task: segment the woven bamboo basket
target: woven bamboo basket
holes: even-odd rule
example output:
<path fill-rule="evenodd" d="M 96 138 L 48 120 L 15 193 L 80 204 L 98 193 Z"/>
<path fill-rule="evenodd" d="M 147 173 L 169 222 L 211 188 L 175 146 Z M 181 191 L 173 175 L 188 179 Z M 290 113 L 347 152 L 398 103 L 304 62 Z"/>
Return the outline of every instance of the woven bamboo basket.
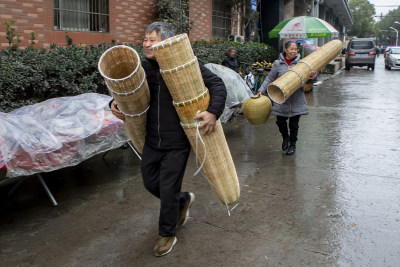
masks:
<path fill-rule="evenodd" d="M 197 113 L 205 111 L 209 104 L 210 98 L 209 93 L 204 83 L 197 59 L 194 55 L 187 35 L 183 34 L 175 36 L 153 46 L 153 50 L 161 69 L 161 73 L 173 98 L 173 103 L 181 120 L 181 124 L 187 136 L 196 155 L 198 161 L 202 166 L 202 170 L 210 185 L 213 191 L 222 203 L 230 205 L 235 203 L 238 199 L 240 195 L 239 183 L 236 171 L 228 145 L 225 138 L 221 122 L 217 120 L 216 131 L 207 135 L 203 135 L 203 130 L 198 128 L 199 122 L 194 119 Z"/>
<path fill-rule="evenodd" d="M 272 104 L 268 97 L 261 95 L 262 96 L 257 96 L 251 97 L 245 100 L 242 105 L 242 111 L 245 116 L 249 122 L 253 125 L 260 125 L 265 123 L 268 119 L 270 115 L 271 111 Z"/>
<path fill-rule="evenodd" d="M 125 116 L 124 125 L 133 144 L 138 151 L 142 154 L 146 132 L 146 121 L 147 117 L 146 112 L 149 106 L 150 95 L 145 73 L 141 65 L 139 56 L 133 48 L 122 45 L 112 47 L 103 53 L 98 64 L 98 68 L 105 81 L 110 93 L 117 103 L 119 109 Z"/>
<path fill-rule="evenodd" d="M 270 98 L 276 103 L 280 104 L 286 101 L 293 93 L 307 82 L 311 71 L 315 71 L 318 72 L 332 60 L 336 57 L 341 50 L 342 46 L 342 42 L 339 40 L 332 40 L 315 51 L 314 52 L 297 63 L 294 67 L 289 69 L 288 72 L 283 75 L 269 85 L 267 91 Z"/>

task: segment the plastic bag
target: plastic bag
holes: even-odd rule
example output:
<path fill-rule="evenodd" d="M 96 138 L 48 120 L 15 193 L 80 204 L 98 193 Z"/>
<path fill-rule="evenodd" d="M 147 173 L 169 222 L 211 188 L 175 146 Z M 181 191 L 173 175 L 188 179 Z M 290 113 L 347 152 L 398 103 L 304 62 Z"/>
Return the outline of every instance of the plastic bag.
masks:
<path fill-rule="evenodd" d="M 75 165 L 97 154 L 120 146 L 129 140 L 122 121 L 113 116 L 107 105 L 112 97 L 100 94 L 90 93 L 71 97 L 63 97 L 51 99 L 37 104 L 26 106 L 8 113 L 0 113 L 0 168 L 6 166 L 8 170 L 8 177 L 24 176 L 42 172 L 46 172 Z"/>
<path fill-rule="evenodd" d="M 225 104 L 225 108 L 220 118 L 221 122 L 225 123 L 240 109 L 240 105 L 249 97 L 253 96 L 252 92 L 246 84 L 242 77 L 234 71 L 224 66 L 211 63 L 209 63 L 204 65 L 206 67 L 221 78 L 224 82 L 227 90 L 227 96 Z"/>

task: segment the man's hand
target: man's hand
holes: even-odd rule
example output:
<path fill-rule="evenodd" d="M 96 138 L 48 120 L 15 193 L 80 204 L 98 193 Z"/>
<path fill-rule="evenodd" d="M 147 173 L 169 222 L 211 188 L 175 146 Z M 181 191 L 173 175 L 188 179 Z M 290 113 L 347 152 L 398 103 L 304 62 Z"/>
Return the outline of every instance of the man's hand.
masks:
<path fill-rule="evenodd" d="M 216 115 L 207 111 L 205 111 L 196 115 L 195 118 L 197 120 L 201 120 L 203 121 L 199 127 L 199 128 L 203 128 L 205 127 L 204 133 L 207 134 L 214 132 L 216 127 Z"/>
<path fill-rule="evenodd" d="M 119 119 L 124 121 L 125 120 L 125 116 L 121 113 L 117 106 L 117 104 L 115 100 L 111 103 L 111 110 L 114 116 L 115 116 Z"/>

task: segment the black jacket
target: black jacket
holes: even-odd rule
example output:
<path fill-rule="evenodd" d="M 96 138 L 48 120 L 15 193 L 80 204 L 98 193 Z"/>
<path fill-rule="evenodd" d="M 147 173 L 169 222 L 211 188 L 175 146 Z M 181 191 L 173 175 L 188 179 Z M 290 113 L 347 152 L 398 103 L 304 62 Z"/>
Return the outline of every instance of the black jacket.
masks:
<path fill-rule="evenodd" d="M 190 146 L 189 142 L 180 124 L 180 120 L 176 111 L 172 103 L 173 99 L 161 75 L 159 66 L 156 61 L 147 59 L 141 63 L 145 71 L 150 91 L 150 107 L 147 113 L 147 122 L 146 127 L 147 133 L 145 141 L 147 145 L 157 149 L 181 149 Z M 210 94 L 210 103 L 207 111 L 216 115 L 218 120 L 224 109 L 226 96 L 227 95 L 226 88 L 222 80 L 199 62 L 200 68 L 205 85 L 208 89 Z"/>
<path fill-rule="evenodd" d="M 240 69 L 238 64 L 236 58 L 235 58 L 228 56 L 223 60 L 222 65 L 227 67 L 233 70 L 238 73 L 240 72 Z"/>

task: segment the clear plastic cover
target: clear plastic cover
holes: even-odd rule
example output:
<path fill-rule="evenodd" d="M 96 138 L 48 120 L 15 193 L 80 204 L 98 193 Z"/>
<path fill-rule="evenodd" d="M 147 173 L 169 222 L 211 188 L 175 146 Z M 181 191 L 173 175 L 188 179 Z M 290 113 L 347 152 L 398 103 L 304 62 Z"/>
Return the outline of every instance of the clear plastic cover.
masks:
<path fill-rule="evenodd" d="M 211 63 L 205 64 L 205 66 L 211 71 L 217 75 L 224 81 L 227 91 L 227 96 L 225 104 L 225 108 L 220 118 L 221 122 L 225 123 L 231 118 L 233 114 L 238 112 L 242 103 L 249 97 L 253 96 L 252 92 L 240 75 L 234 71 L 224 66 Z"/>
<path fill-rule="evenodd" d="M 37 104 L 26 106 L 8 113 L 0 113 L 0 168 L 7 168 L 7 177 L 14 177 L 30 175 L 76 165 L 85 160 L 97 154 L 120 146 L 129 139 L 122 121 L 116 118 L 107 106 L 112 97 L 104 95 L 91 93 L 70 97 L 63 97 L 51 99 Z"/>

